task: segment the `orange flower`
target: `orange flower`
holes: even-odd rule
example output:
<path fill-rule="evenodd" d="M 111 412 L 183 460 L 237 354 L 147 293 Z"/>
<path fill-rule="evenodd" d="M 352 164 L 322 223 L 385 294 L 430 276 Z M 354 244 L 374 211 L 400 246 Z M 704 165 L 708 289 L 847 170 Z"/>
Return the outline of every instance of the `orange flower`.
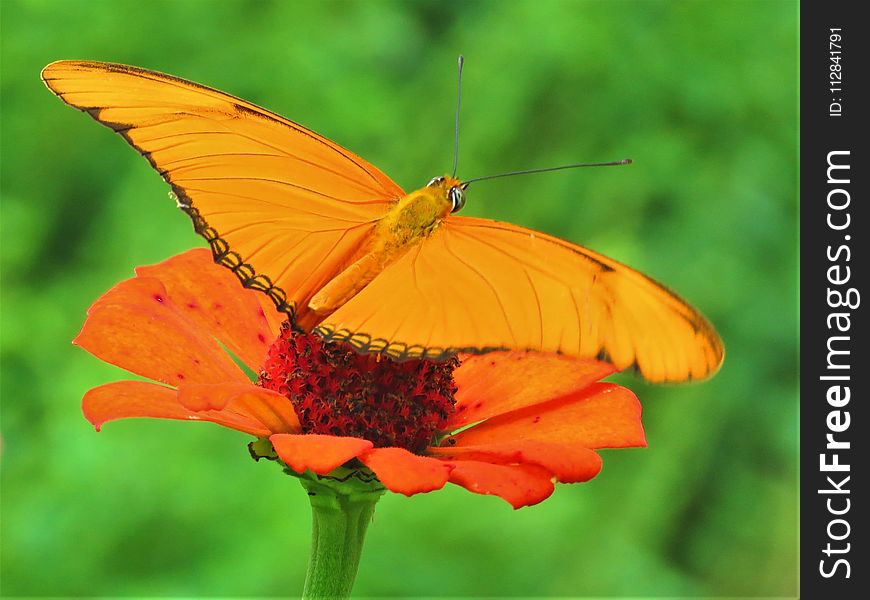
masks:
<path fill-rule="evenodd" d="M 105 361 L 157 382 L 119 381 L 88 390 L 83 399 L 83 414 L 98 429 L 106 421 L 133 416 L 209 421 L 269 440 L 278 458 L 295 472 L 325 475 L 346 463 L 370 469 L 388 490 L 408 495 L 440 489 L 449 481 L 476 493 L 498 495 L 516 508 L 541 502 L 552 493 L 555 481 L 566 483 L 586 481 L 598 474 L 602 462 L 595 449 L 645 446 L 638 399 L 629 389 L 598 380 L 615 372 L 611 364 L 539 353 L 497 352 L 445 362 L 411 361 L 400 363 L 356 354 L 348 346 L 323 342 L 319 337 L 289 328 L 262 293 L 243 289 L 231 272 L 214 264 L 207 249 L 189 251 L 157 265 L 137 268 L 136 277 L 119 283 L 93 304 L 75 343 Z M 254 384 L 236 361 L 260 373 Z"/>

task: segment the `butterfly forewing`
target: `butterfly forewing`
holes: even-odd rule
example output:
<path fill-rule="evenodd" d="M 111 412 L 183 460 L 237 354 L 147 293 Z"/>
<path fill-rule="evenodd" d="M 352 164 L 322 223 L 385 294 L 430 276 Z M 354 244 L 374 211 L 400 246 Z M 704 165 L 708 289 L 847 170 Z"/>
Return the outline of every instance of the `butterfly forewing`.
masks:
<path fill-rule="evenodd" d="M 172 187 L 182 208 L 192 216 L 197 232 L 207 238 L 218 261 L 232 268 L 246 284 L 267 291 L 287 313 L 304 312 L 312 295 L 353 260 L 371 234 L 374 223 L 405 193 L 379 170 L 361 158 L 317 134 L 279 116 L 228 94 L 171 76 L 129 66 L 85 61 L 60 61 L 43 69 L 45 84 L 66 103 L 90 114 L 93 118 L 116 131 L 148 159 Z"/>
<path fill-rule="evenodd" d="M 583 357 L 602 357 L 622 369 L 634 366 L 651 382 L 677 381 L 708 376 L 718 368 L 724 355 L 720 339 L 705 318 L 666 288 L 634 270 L 587 249 L 532 230 L 485 219 L 450 217 L 430 238 L 406 254 L 318 327 L 320 333 L 399 358 L 426 356 L 433 358 L 452 352 L 479 352 L 496 348 L 539 350 Z"/>

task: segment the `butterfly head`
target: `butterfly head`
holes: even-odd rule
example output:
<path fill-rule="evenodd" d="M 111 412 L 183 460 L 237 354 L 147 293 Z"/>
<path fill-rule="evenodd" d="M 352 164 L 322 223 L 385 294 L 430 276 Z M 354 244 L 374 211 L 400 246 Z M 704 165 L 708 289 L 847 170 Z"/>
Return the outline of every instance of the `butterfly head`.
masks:
<path fill-rule="evenodd" d="M 466 196 L 465 191 L 468 183 L 464 183 L 454 177 L 444 175 L 433 178 L 427 184 L 426 188 L 435 188 L 442 192 L 451 206 L 451 213 L 457 212 L 465 206 L 466 202 Z"/>

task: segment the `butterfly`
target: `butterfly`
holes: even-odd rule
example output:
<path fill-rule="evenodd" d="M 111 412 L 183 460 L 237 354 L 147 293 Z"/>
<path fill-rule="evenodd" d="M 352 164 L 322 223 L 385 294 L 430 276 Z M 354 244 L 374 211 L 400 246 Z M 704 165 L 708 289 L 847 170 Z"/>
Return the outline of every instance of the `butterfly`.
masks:
<path fill-rule="evenodd" d="M 702 315 L 674 293 L 643 274 L 591 250 L 543 233 L 495 220 L 454 215 L 465 205 L 468 183 L 451 176 L 436 177 L 409 195 L 369 162 L 309 129 L 239 98 L 190 81 L 133 66 L 91 61 L 58 61 L 42 70 L 42 80 L 62 101 L 86 113 L 121 136 L 149 161 L 170 187 L 178 206 L 191 217 L 196 232 L 207 240 L 216 262 L 232 270 L 246 287 L 266 293 L 297 328 L 314 331 L 329 341 L 345 341 L 359 351 L 398 359 L 421 358 L 437 360 L 456 354 L 512 349 L 561 353 L 572 356 L 604 359 L 622 370 L 633 366 L 650 382 L 680 381 L 708 377 L 721 366 L 725 351 L 717 332 Z"/>

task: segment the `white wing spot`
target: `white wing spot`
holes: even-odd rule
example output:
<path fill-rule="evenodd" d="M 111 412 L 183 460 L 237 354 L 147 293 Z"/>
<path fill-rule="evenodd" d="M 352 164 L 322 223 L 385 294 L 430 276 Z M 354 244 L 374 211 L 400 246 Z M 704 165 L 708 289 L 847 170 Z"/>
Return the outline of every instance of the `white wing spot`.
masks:
<path fill-rule="evenodd" d="M 177 208 L 184 209 L 190 208 L 190 205 L 182 202 L 174 191 L 170 191 L 169 196 L 176 204 Z"/>

